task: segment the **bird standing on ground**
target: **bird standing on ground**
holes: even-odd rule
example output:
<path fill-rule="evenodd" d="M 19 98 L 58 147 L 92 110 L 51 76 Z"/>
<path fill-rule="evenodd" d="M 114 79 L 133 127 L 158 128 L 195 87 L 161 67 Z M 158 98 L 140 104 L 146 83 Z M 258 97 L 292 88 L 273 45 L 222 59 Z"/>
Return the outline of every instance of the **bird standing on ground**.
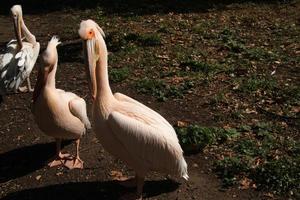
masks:
<path fill-rule="evenodd" d="M 174 129 L 161 115 L 139 102 L 127 96 L 120 93 L 113 94 L 110 88 L 108 74 L 107 50 L 104 38 L 104 32 L 93 20 L 87 20 L 80 23 L 79 35 L 83 40 L 90 90 L 93 100 L 93 124 L 94 130 L 103 147 L 111 154 L 120 159 L 133 168 L 136 173 L 136 179 L 128 180 L 128 184 L 132 183 L 137 186 L 137 198 L 142 200 L 142 194 L 144 179 L 147 173 L 152 170 L 170 174 L 176 174 L 188 180 L 187 164 L 183 156 L 183 152 Z"/>
<path fill-rule="evenodd" d="M 14 28 L 16 40 L 14 39 L 7 44 L 7 48 L 5 53 L 0 55 L 0 97 L 11 91 L 15 92 L 19 91 L 24 92 L 28 91 L 32 92 L 33 90 L 31 87 L 30 78 L 30 74 L 35 64 L 39 54 L 40 48 L 40 44 L 36 40 L 35 36 L 30 32 L 24 22 L 22 12 L 22 7 L 19 5 L 14 5 L 11 9 L 11 15 L 13 19 Z M 21 87 L 20 86 L 26 78 L 27 82 L 27 86 Z M 22 32 L 24 36 L 22 39 Z"/>
<path fill-rule="evenodd" d="M 48 164 L 51 167 L 63 164 L 70 169 L 77 168 L 83 168 L 83 162 L 79 156 L 79 145 L 80 139 L 91 127 L 86 110 L 86 104 L 84 100 L 73 93 L 56 88 L 55 83 L 55 78 L 58 60 L 57 45 L 60 43 L 56 37 L 53 37 L 48 44 L 47 48 L 42 56 L 43 66 L 39 68 L 38 78 L 33 95 L 33 106 L 32 110 L 37 124 L 44 133 L 56 139 L 57 149 L 56 159 Z M 62 139 L 76 139 L 76 154 L 74 157 L 67 154 L 61 153 L 61 143 Z"/>

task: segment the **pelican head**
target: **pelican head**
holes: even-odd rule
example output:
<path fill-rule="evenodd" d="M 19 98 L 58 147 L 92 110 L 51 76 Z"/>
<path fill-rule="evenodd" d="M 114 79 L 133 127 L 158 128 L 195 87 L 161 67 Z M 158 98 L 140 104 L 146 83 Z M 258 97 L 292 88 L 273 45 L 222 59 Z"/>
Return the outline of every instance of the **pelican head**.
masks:
<path fill-rule="evenodd" d="M 105 44 L 103 37 L 105 36 L 103 31 L 99 26 L 97 23 L 92 20 L 87 20 L 80 23 L 79 34 L 83 41 L 83 46 L 84 54 L 86 65 L 86 71 L 88 75 L 89 85 L 92 95 L 94 99 L 96 95 L 96 82 L 95 73 L 96 63 L 101 59 L 106 59 L 106 55 L 103 54 L 107 52 Z"/>
<path fill-rule="evenodd" d="M 43 52 L 42 56 L 42 60 L 44 65 L 43 65 L 44 70 L 48 69 L 50 67 L 54 68 L 52 67 L 57 64 L 58 59 L 57 46 L 62 43 L 60 42 L 58 37 L 57 36 L 53 36 L 50 41 L 49 40 L 46 50 Z"/>
<path fill-rule="evenodd" d="M 21 17 L 22 17 L 22 9 L 21 5 L 14 5 L 11 9 L 11 13 L 14 18 Z"/>
<path fill-rule="evenodd" d="M 22 7 L 19 5 L 14 5 L 11 9 L 11 14 L 13 18 L 15 34 L 19 45 L 22 46 L 21 39 L 21 24 L 23 19 L 22 14 Z"/>

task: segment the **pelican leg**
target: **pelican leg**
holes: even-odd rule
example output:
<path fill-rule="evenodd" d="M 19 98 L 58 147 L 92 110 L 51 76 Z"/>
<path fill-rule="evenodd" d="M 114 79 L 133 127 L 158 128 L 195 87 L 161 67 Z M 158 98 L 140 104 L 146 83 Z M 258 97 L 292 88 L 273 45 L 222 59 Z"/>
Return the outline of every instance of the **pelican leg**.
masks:
<path fill-rule="evenodd" d="M 48 165 L 49 167 L 53 167 L 57 166 L 62 165 L 64 164 L 65 160 L 70 158 L 70 154 L 63 154 L 61 151 L 61 141 L 63 140 L 59 139 L 56 139 L 56 155 L 53 161 L 51 161 Z"/>
<path fill-rule="evenodd" d="M 76 142 L 76 156 L 69 160 L 66 160 L 64 164 L 67 168 L 72 169 L 83 169 L 83 164 L 84 162 L 80 159 L 79 155 L 79 151 L 80 139 L 77 139 Z"/>
<path fill-rule="evenodd" d="M 121 199 L 122 200 L 142 200 L 143 189 L 144 183 L 144 178 L 145 177 L 136 175 L 135 178 L 132 178 L 125 181 L 122 181 L 121 185 L 128 187 L 128 186 L 132 187 L 132 186 L 137 188 L 136 191 L 136 193 L 128 193 L 122 196 Z M 126 185 L 122 184 L 125 183 L 126 183 Z"/>
<path fill-rule="evenodd" d="M 27 87 L 29 92 L 33 92 L 35 90 L 31 87 L 30 76 L 28 76 L 27 79 Z"/>
<path fill-rule="evenodd" d="M 30 78 L 28 77 L 26 78 L 27 86 L 19 87 L 18 90 L 23 93 L 28 92 L 33 92 L 34 90 L 31 86 Z"/>

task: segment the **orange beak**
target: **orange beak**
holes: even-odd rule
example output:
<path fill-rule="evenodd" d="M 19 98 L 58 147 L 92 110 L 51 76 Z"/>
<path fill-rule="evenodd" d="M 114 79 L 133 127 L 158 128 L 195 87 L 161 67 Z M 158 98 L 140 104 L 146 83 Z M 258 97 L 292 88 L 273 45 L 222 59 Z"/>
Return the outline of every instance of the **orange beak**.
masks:
<path fill-rule="evenodd" d="M 96 97 L 96 85 L 95 72 L 95 68 L 96 62 L 94 58 L 94 45 L 93 40 L 86 40 L 88 41 L 84 41 L 83 46 L 85 61 L 85 67 L 89 84 L 89 86 L 91 94 L 93 101 Z"/>

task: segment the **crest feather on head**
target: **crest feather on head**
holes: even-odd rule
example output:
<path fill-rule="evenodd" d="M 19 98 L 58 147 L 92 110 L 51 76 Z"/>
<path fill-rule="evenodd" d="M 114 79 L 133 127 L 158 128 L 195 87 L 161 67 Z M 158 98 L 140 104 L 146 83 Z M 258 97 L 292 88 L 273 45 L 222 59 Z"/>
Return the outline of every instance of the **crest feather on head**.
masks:
<path fill-rule="evenodd" d="M 49 45 L 52 46 L 56 47 L 58 45 L 62 43 L 60 42 L 58 37 L 57 36 L 53 36 L 49 42 L 48 45 L 49 47 Z"/>
<path fill-rule="evenodd" d="M 42 59 L 46 65 L 53 64 L 55 64 L 56 63 L 58 59 L 57 50 L 57 45 L 61 44 L 58 37 L 57 36 L 53 36 L 50 41 L 49 41 L 46 49 L 43 53 L 42 55 Z"/>

